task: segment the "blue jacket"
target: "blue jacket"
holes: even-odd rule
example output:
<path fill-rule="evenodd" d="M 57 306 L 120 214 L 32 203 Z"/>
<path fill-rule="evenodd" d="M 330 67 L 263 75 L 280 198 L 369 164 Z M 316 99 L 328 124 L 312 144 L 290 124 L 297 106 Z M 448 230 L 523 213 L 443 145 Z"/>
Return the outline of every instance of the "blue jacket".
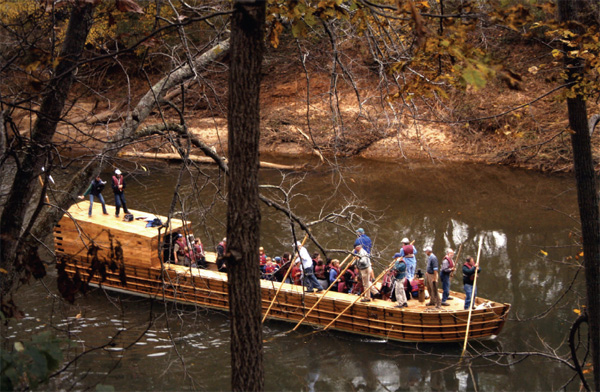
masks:
<path fill-rule="evenodd" d="M 355 241 L 354 246 L 355 247 L 358 245 L 362 245 L 362 247 L 366 252 L 370 254 L 371 253 L 372 243 L 371 239 L 365 234 L 361 234 Z"/>

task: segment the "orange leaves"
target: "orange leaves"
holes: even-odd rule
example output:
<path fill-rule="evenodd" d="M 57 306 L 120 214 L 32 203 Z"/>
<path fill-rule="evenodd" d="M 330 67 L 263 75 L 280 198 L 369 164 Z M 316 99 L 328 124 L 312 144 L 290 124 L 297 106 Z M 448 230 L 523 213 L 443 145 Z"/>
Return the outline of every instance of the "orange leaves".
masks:
<path fill-rule="evenodd" d="M 272 26 L 269 33 L 268 38 L 268 42 L 275 48 L 277 48 L 279 44 L 279 36 L 283 30 L 283 26 L 279 21 L 275 21 Z"/>

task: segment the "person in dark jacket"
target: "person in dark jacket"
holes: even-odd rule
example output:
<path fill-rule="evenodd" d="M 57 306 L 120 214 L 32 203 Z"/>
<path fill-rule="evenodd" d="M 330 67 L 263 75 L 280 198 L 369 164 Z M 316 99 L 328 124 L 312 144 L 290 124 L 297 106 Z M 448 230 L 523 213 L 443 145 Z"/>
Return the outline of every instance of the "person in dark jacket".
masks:
<path fill-rule="evenodd" d="M 438 309 L 441 308 L 441 302 L 438 289 L 439 285 L 439 263 L 437 257 L 433 253 L 431 247 L 426 247 L 424 250 L 428 257 L 427 260 L 427 267 L 426 271 L 427 285 L 430 297 L 430 300 L 427 306 L 434 306 Z"/>
<path fill-rule="evenodd" d="M 123 176 L 120 170 L 116 168 L 115 174 L 112 178 L 112 186 L 115 198 L 115 204 L 116 208 L 115 217 L 119 218 L 120 208 L 122 204 L 124 214 L 129 214 L 126 204 L 124 193 L 125 185 L 125 181 Z"/>
<path fill-rule="evenodd" d="M 101 193 L 105 186 L 106 182 L 101 180 L 100 174 L 98 174 L 94 180 L 93 179 L 85 192 L 82 196 L 79 196 L 80 199 L 82 199 L 89 194 L 90 202 L 89 210 L 88 214 L 91 218 L 93 209 L 94 197 L 95 197 L 101 202 L 102 206 L 103 214 L 108 215 L 106 208 L 105 201 Z"/>
<path fill-rule="evenodd" d="M 479 273 L 481 270 L 479 267 L 479 262 L 475 263 L 473 256 L 468 256 L 462 268 L 463 274 L 463 283 L 466 296 L 465 300 L 464 309 L 468 310 L 477 295 L 476 288 L 474 292 L 473 287 L 475 272 Z"/>

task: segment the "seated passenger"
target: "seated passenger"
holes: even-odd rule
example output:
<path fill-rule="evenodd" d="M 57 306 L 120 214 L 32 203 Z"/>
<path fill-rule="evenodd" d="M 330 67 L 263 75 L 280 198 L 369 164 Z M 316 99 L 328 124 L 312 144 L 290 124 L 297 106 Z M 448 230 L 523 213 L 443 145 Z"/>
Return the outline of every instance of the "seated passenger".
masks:
<path fill-rule="evenodd" d="M 267 261 L 267 257 L 265 253 L 263 246 L 259 247 L 259 257 L 260 265 L 263 266 L 265 265 Z"/>
<path fill-rule="evenodd" d="M 338 291 L 338 289 L 339 281 L 335 281 L 340 272 L 340 263 L 338 259 L 334 259 L 331 263 L 331 267 L 329 271 L 329 273 L 328 286 L 334 284 L 331 288 L 332 291 Z"/>
<path fill-rule="evenodd" d="M 267 261 L 265 267 L 265 273 L 268 274 L 272 274 L 277 270 L 275 262 L 274 264 L 270 257 L 266 259 L 268 260 Z"/>
<path fill-rule="evenodd" d="M 189 248 L 187 242 L 183 236 L 179 234 L 175 243 L 174 248 L 174 254 L 175 260 L 177 265 L 191 266 L 191 260 L 189 252 Z"/>
<path fill-rule="evenodd" d="M 291 275 L 291 279 L 295 285 L 302 285 L 302 272 L 300 266 L 297 264 L 292 267 L 292 269 L 290 275 Z"/>
<path fill-rule="evenodd" d="M 201 268 L 206 269 L 207 267 L 207 263 L 205 257 L 205 253 L 203 249 L 203 246 L 199 238 L 195 238 L 193 248 L 193 258 L 197 268 Z"/>
<path fill-rule="evenodd" d="M 218 271 L 223 272 L 227 272 L 226 261 L 225 262 L 226 246 L 226 240 L 227 242 L 226 236 L 217 246 L 216 251 L 217 249 L 217 260 L 216 260 Z"/>
<path fill-rule="evenodd" d="M 313 256 L 313 260 L 316 260 L 316 265 L 314 271 L 315 276 L 317 279 L 322 288 L 326 289 L 329 287 L 329 283 L 328 278 L 325 273 L 325 266 L 323 260 L 321 259 L 319 254 L 317 252 L 317 256 L 315 259 Z"/>

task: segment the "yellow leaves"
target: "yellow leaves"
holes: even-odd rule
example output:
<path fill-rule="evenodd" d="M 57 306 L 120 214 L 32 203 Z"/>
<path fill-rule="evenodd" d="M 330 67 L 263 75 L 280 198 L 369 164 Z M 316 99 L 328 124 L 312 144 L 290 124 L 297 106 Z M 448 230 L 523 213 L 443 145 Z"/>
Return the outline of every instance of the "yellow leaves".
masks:
<path fill-rule="evenodd" d="M 7 270 L 3 268 L 0 268 L 0 273 L 7 274 L 8 274 Z"/>
<path fill-rule="evenodd" d="M 544 256 L 548 256 L 548 253 L 546 251 L 542 250 L 538 251 Z"/>
<path fill-rule="evenodd" d="M 539 69 L 537 66 L 532 66 L 528 68 L 528 72 L 534 75 L 536 75 L 538 73 Z"/>
<path fill-rule="evenodd" d="M 563 57 L 563 53 L 559 50 L 557 49 L 553 49 L 552 52 L 552 56 L 557 59 L 561 59 Z"/>
<path fill-rule="evenodd" d="M 578 315 L 582 314 L 581 313 L 581 310 L 579 309 L 573 309 L 573 312 Z"/>

